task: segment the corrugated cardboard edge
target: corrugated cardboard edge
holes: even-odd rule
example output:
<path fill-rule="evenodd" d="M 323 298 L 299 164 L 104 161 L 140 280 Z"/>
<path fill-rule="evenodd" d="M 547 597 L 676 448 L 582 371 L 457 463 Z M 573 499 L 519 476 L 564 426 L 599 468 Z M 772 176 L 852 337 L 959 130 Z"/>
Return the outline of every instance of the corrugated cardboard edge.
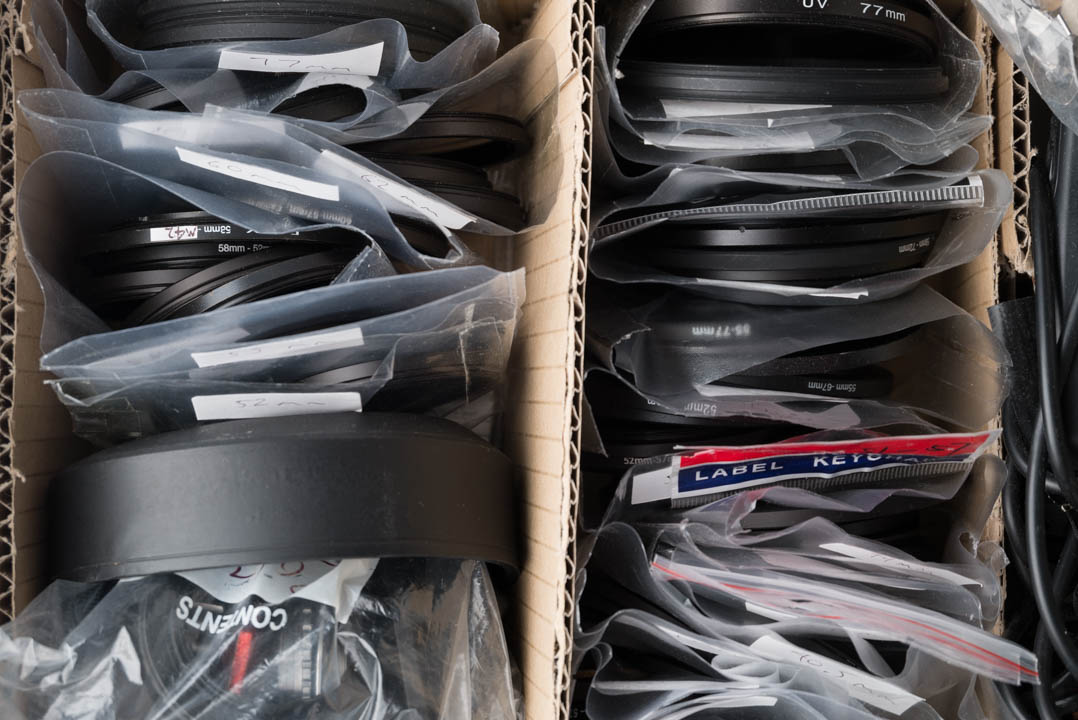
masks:
<path fill-rule="evenodd" d="M 1008 174 L 1014 188 L 1014 205 L 1004 218 L 1000 231 L 999 264 L 999 280 L 1001 293 L 1005 299 L 1014 296 L 1016 280 L 1019 276 L 1031 276 L 1033 272 L 1029 225 L 1027 216 L 1029 196 L 1028 172 L 1033 155 L 1030 121 L 1030 83 L 997 40 L 992 38 L 993 57 L 996 73 L 994 110 L 996 117 L 994 132 L 996 137 L 996 166 Z M 998 506 L 993 520 L 999 524 L 998 534 L 1001 540 L 1004 536 L 1002 509 Z M 996 631 L 1002 633 L 1006 617 L 997 622 Z M 1003 581 L 1003 598 L 1007 596 L 1006 574 L 1004 570 Z"/>
<path fill-rule="evenodd" d="M 0 270 L 0 618 L 10 619 L 14 613 L 12 588 L 13 570 L 12 504 L 13 480 L 11 457 L 11 414 L 14 374 L 16 246 L 14 227 L 14 102 L 13 59 L 20 41 L 18 28 L 19 10 L 17 2 L 5 2 L 0 10 L 0 111 L 2 115 L 0 122 L 0 246 L 3 252 L 3 264 Z"/>
<path fill-rule="evenodd" d="M 981 255 L 969 264 L 947 275 L 944 286 L 949 297 L 985 324 L 989 324 L 988 309 L 999 302 L 1000 251 L 1004 230 L 997 233 Z M 990 31 L 971 4 L 967 4 L 959 19 L 959 25 L 975 42 L 985 61 L 985 72 L 972 110 L 980 114 L 992 114 L 999 118 L 998 106 L 1000 101 L 998 87 L 999 69 L 996 64 L 995 43 Z M 999 154 L 998 121 L 993 128 L 973 143 L 980 153 L 980 167 L 1000 167 Z M 1002 544 L 1004 532 L 1001 506 L 998 500 L 981 535 L 982 542 Z M 1013 215 L 1009 212 L 1002 225 L 1013 224 Z M 989 425 L 994 428 L 999 426 L 998 419 Z M 992 449 L 998 455 L 999 447 Z"/>
<path fill-rule="evenodd" d="M 542 227 L 524 234 L 514 245 L 514 264 L 528 268 L 528 294 L 516 340 L 510 372 L 511 402 L 507 419 L 506 450 L 519 468 L 524 492 L 525 566 L 517 587 L 517 636 L 523 640 L 519 652 L 524 683 L 526 720 L 554 720 L 568 715 L 572 638 L 575 565 L 574 553 L 579 473 L 584 311 L 583 303 L 589 199 L 592 56 L 594 29 L 592 0 L 560 0 L 541 4 L 530 24 L 529 36 L 547 36 L 556 47 L 560 88 L 557 116 L 566 166 L 561 169 L 556 203 L 550 220 Z M 547 174 L 547 168 L 535 167 L 536 173 Z"/>
<path fill-rule="evenodd" d="M 1029 197 L 1028 174 L 1032 153 L 1030 127 L 1030 88 L 1027 80 L 1001 45 L 994 38 L 992 50 L 996 73 L 994 112 L 996 116 L 997 166 L 1008 174 L 1014 185 L 1015 198 L 1013 207 L 1004 221 L 1001 231 L 1001 256 L 1003 273 L 1031 275 L 1033 271 L 1027 210 Z M 1005 282 L 1014 280 L 1004 275 Z"/>
<path fill-rule="evenodd" d="M 582 410 L 586 327 L 585 297 L 590 219 L 591 168 L 595 31 L 595 0 L 576 0 L 578 25 L 574 32 L 574 45 L 584 85 L 581 111 L 584 123 L 583 149 L 579 188 L 580 198 L 574 244 L 576 267 L 574 275 L 574 342 L 572 364 L 574 371 L 574 396 L 572 400 L 571 445 L 572 479 L 570 491 L 569 548 L 566 558 L 566 579 L 564 621 L 568 640 L 559 684 L 560 718 L 568 718 L 570 714 L 572 679 L 571 675 L 572 639 L 575 631 L 577 559 L 576 549 L 581 473 Z"/>

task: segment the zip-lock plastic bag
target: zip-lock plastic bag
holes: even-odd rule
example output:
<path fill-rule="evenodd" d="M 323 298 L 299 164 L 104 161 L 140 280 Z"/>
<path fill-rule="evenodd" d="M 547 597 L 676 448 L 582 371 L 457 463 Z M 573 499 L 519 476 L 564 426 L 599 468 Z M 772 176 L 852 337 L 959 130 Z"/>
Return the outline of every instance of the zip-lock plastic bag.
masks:
<path fill-rule="evenodd" d="M 619 522 L 602 527 L 590 553 L 583 602 L 587 611 L 609 616 L 607 609 L 635 608 L 660 612 L 696 632 L 713 637 L 735 637 L 753 626 L 761 626 L 791 640 L 795 635 L 846 636 L 858 643 L 865 640 L 903 643 L 935 657 L 952 666 L 1004 683 L 1037 682 L 1034 654 L 988 632 L 936 612 L 891 599 L 877 593 L 811 581 L 770 570 L 761 573 L 741 572 L 719 568 L 683 544 L 675 544 L 682 530 L 675 526 L 663 526 L 667 551 L 654 555 L 646 549 L 635 530 Z"/>
<path fill-rule="evenodd" d="M 686 705 L 720 700 L 735 708 L 737 700 L 752 697 L 751 690 L 760 690 L 762 695 L 796 696 L 812 704 L 812 699 L 848 704 L 848 713 L 860 711 L 869 717 L 939 718 L 923 699 L 907 689 L 909 677 L 881 678 L 848 663 L 799 646 L 776 635 L 762 632 L 755 639 L 747 632 L 737 639 L 702 636 L 646 612 L 627 610 L 615 614 L 602 627 L 600 642 L 595 651 L 597 670 L 588 688 L 587 706 L 590 718 L 650 718 Z"/>
<path fill-rule="evenodd" d="M 1005 393 L 1008 360 L 1004 348 L 986 327 L 934 291 L 922 285 L 905 296 L 852 307 L 812 307 L 778 308 L 729 303 L 673 291 L 630 307 L 617 299 L 625 293 L 593 293 L 588 338 L 594 355 L 611 371 L 623 375 L 644 398 L 674 413 L 695 416 L 740 416 L 787 420 L 778 405 L 850 403 L 871 415 L 871 407 L 882 403 L 909 408 L 930 418 L 941 419 L 969 428 L 981 426 L 997 413 Z M 695 405 L 700 397 L 714 401 L 706 406 Z"/>
<path fill-rule="evenodd" d="M 987 486 L 983 492 L 967 495 L 969 507 L 949 522 L 946 540 L 933 552 L 945 551 L 946 563 L 925 563 L 882 542 L 855 536 L 833 523 L 828 516 L 861 534 L 887 532 L 891 524 L 887 517 L 923 510 L 932 494 L 954 496 L 956 482 L 963 483 L 999 433 L 986 433 L 874 438 L 832 442 L 796 441 L 762 446 L 689 449 L 669 461 L 666 468 L 633 470 L 607 513 L 607 522 L 634 518 L 639 522 L 684 523 L 684 533 L 706 557 L 718 556 L 731 567 L 773 569 L 846 583 L 866 583 L 872 588 L 954 614 L 970 622 L 995 623 L 1002 603 L 997 574 L 1004 564 L 998 545 L 979 542 L 980 534 L 1000 490 L 1001 473 L 981 463 L 976 480 Z M 878 516 L 877 528 L 829 509 L 834 494 L 858 490 L 874 491 L 881 497 L 897 486 L 924 495 L 922 502 L 894 506 Z M 781 506 L 781 492 L 799 488 L 829 496 L 820 498 L 819 508 L 800 514 L 771 511 L 772 518 L 751 516 L 758 505 Z"/>
<path fill-rule="evenodd" d="M 143 720 L 148 719 L 233 720 L 260 717 L 317 717 L 338 720 L 421 717 L 442 720 L 461 720 L 478 716 L 508 720 L 517 717 L 512 671 L 494 592 L 482 562 L 382 559 L 295 563 L 152 576 L 115 583 L 87 584 L 56 581 L 0 632 L 0 699 L 10 720 L 78 718 L 85 720 Z"/>
<path fill-rule="evenodd" d="M 465 37 L 474 40 L 463 48 L 464 39 L 444 51 L 433 62 L 405 64 L 390 75 L 382 71 L 376 77 L 325 71 L 271 73 L 211 68 L 148 67 L 128 71 L 109 83 L 99 77 L 89 59 L 90 52 L 84 44 L 85 17 L 66 15 L 56 0 L 35 0 L 30 11 L 47 86 L 83 92 L 106 100 L 154 109 L 181 110 L 202 113 L 208 104 L 257 112 L 276 112 L 289 116 L 291 121 L 345 145 L 356 141 L 385 138 L 400 133 L 432 107 L 466 104 L 472 112 L 493 112 L 526 123 L 536 114 L 535 98 L 542 98 L 541 105 L 551 102 L 557 86 L 554 77 L 537 78 L 539 89 L 517 82 L 528 67 L 553 65 L 553 49 L 543 40 L 530 40 L 495 58 L 499 36 L 489 26 L 476 27 Z M 551 127 L 540 123 L 529 128 L 545 143 Z M 403 97 L 400 90 L 415 86 L 429 89 Z"/>
<path fill-rule="evenodd" d="M 636 136 L 635 145 L 660 149 L 697 148 L 713 155 L 834 148 L 855 141 L 881 144 L 893 151 L 908 154 L 907 160 L 923 165 L 947 156 L 954 147 L 948 147 L 947 136 L 966 123 L 964 144 L 987 128 L 988 118 L 962 117 L 972 105 L 983 64 L 975 46 L 930 2 L 924 4 L 928 16 L 923 21 L 933 24 L 938 48 L 934 60 L 948 83 L 945 92 L 931 101 L 898 105 L 876 104 L 830 104 L 825 100 L 809 105 L 796 105 L 773 108 L 765 104 L 745 102 L 703 102 L 687 99 L 654 97 L 654 93 L 624 93 L 615 85 L 611 114 L 620 125 Z M 620 62 L 634 34 L 653 2 L 616 4 L 604 10 L 605 38 L 600 37 L 601 70 L 618 79 L 619 84 L 634 82 L 633 75 L 641 70 Z M 693 79 L 693 87 L 706 89 L 705 76 Z M 726 86 L 722 80 L 715 80 L 715 88 Z M 622 154 L 640 162 L 630 151 Z M 914 147 L 922 149 L 915 160 Z"/>
<path fill-rule="evenodd" d="M 905 651 L 901 671 L 897 673 L 881 658 L 867 664 L 853 647 L 847 655 L 842 643 L 804 636 L 792 641 L 758 628 L 733 628 L 734 637 L 702 635 L 647 612 L 622 609 L 591 631 L 587 642 L 576 647 L 577 659 L 596 667 L 590 683 L 576 692 L 587 692 L 586 705 L 589 716 L 601 720 L 608 718 L 655 718 L 699 706 L 719 708 L 751 707 L 747 700 L 754 697 L 794 697 L 812 704 L 830 701 L 836 707 L 795 717 L 843 717 L 845 713 L 874 717 L 933 718 L 978 718 L 986 715 L 947 712 L 945 706 L 969 701 L 980 709 L 975 690 L 976 678 L 915 650 Z M 878 674 L 866 668 L 866 664 L 877 666 Z M 866 655 L 872 651 L 866 646 L 858 649 Z"/>
<path fill-rule="evenodd" d="M 744 602 L 750 611 L 771 618 L 800 618 L 823 619 L 863 636 L 907 643 L 946 661 L 1000 682 L 1037 682 L 1037 660 L 1031 652 L 999 637 L 934 611 L 885 598 L 875 593 L 819 583 L 770 571 L 766 573 L 741 572 L 720 567 L 708 567 L 692 552 L 680 547 L 669 557 L 654 560 L 653 571 L 658 577 L 678 582 L 679 586 L 691 588 L 688 592 L 697 604 Z"/>
<path fill-rule="evenodd" d="M 1078 132 L 1078 64 L 1076 60 L 1075 35 L 1078 30 L 1078 16 L 1070 3 L 1051 3 L 1028 0 L 974 0 L 975 6 L 1015 63 L 1057 117 L 1074 132 Z"/>
<path fill-rule="evenodd" d="M 905 292 L 923 280 L 976 258 L 994 235 L 1011 200 L 1011 185 L 1000 171 L 979 171 L 957 184 L 923 190 L 796 190 L 746 182 L 742 178 L 725 177 L 708 169 L 691 167 L 669 173 L 644 199 L 637 195 L 611 203 L 607 216 L 594 225 L 589 263 L 596 276 L 619 283 L 661 283 L 724 299 L 765 304 L 847 304 L 882 299 Z M 834 225 L 834 239 L 823 248 L 834 255 L 843 242 L 841 232 L 856 232 L 857 222 L 909 219 L 913 223 L 919 217 L 926 227 L 895 231 L 894 248 L 848 241 L 848 251 L 865 253 L 862 266 L 821 268 L 831 274 L 819 282 L 741 279 L 729 271 L 731 277 L 711 276 L 722 257 L 710 259 L 697 249 L 692 262 L 681 250 L 668 248 L 662 237 L 667 229 L 691 230 L 704 220 L 721 228 L 804 228 L 827 223 Z M 871 276 L 857 276 L 871 266 Z M 835 254 L 835 262 L 841 262 L 844 254 Z"/>
<path fill-rule="evenodd" d="M 89 58 L 99 47 L 87 47 L 83 41 L 87 27 L 97 35 L 103 46 L 129 71 L 150 71 L 142 77 L 152 79 L 185 76 L 174 71 L 192 71 L 186 77 L 208 80 L 219 70 L 231 75 L 235 84 L 249 83 L 253 87 L 284 87 L 306 76 L 309 90 L 328 83 L 360 88 L 375 83 L 388 90 L 441 89 L 465 80 L 491 63 L 496 55 L 500 36 L 494 28 L 481 24 L 474 0 L 443 0 L 445 14 L 461 16 L 460 33 L 426 61 L 417 61 L 409 50 L 408 28 L 395 19 L 373 19 L 340 27 L 309 38 L 292 40 L 202 43 L 153 51 L 140 51 L 123 45 L 110 35 L 105 25 L 131 25 L 131 19 L 139 14 L 135 1 L 115 0 L 88 3 L 85 17 L 74 7 L 70 17 L 56 0 L 34 0 L 30 8 L 34 31 L 44 61 L 48 84 L 98 95 L 110 85 Z"/>
<path fill-rule="evenodd" d="M 674 172 L 696 171 L 703 185 L 729 179 L 766 183 L 790 187 L 837 187 L 851 189 L 925 189 L 953 184 L 974 171 L 980 155 L 971 145 L 959 145 L 944 157 L 930 164 L 914 165 L 880 145 L 855 142 L 828 150 L 813 150 L 797 153 L 761 150 L 750 153 L 729 152 L 716 155 L 690 150 L 665 150 L 646 145 L 637 145 L 633 136 L 619 125 L 611 123 L 609 74 L 601 69 L 596 78 L 595 125 L 593 140 L 593 174 L 602 179 L 593 190 L 593 222 L 608 215 L 605 203 L 619 201 L 623 196 L 647 194 L 642 185 L 656 185 L 658 180 Z M 619 166 L 612 142 L 616 136 L 624 158 L 653 168 L 632 168 L 645 171 L 643 176 L 627 178 Z M 605 68 L 601 53 L 597 61 Z"/>
<path fill-rule="evenodd" d="M 376 408 L 458 416 L 470 401 L 486 397 L 502 383 L 524 294 L 524 272 L 502 273 L 483 266 L 360 280 L 151 325 L 82 337 L 45 354 L 41 367 L 60 378 L 49 382 L 74 418 L 76 433 L 102 444 L 183 428 L 208 420 Z M 496 411 L 496 405 L 466 422 L 479 426 Z"/>
<path fill-rule="evenodd" d="M 84 335 L 106 332 L 111 328 L 79 299 L 77 291 L 82 243 L 92 234 L 115 229 L 145 216 L 202 209 L 209 215 L 259 234 L 281 236 L 338 227 L 355 233 L 357 254 L 370 243 L 370 224 L 351 225 L 358 218 L 344 216 L 313 224 L 281 212 L 249 205 L 226 196 L 130 172 L 106 161 L 80 154 L 59 152 L 40 157 L 26 172 L 18 195 L 20 229 L 29 260 L 43 288 L 46 307 L 41 346 L 47 351 Z M 476 257 L 452 235 L 446 238 L 445 253 L 451 257 L 447 260 L 422 255 L 404 241 L 400 235 L 396 242 L 385 236 L 380 241 L 392 256 L 407 255 L 422 267 L 475 263 Z M 394 229 L 392 222 L 372 197 L 368 215 L 379 217 L 378 224 Z M 279 201 L 286 200 L 287 193 L 279 193 Z"/>
<path fill-rule="evenodd" d="M 969 586 L 975 586 L 976 581 L 959 575 L 947 576 L 928 572 L 920 574 L 887 572 L 870 567 L 852 567 L 821 553 L 815 556 L 804 554 L 796 550 L 788 551 L 733 547 L 726 543 L 709 527 L 690 518 L 677 534 L 663 532 L 657 552 L 663 554 L 668 546 L 674 553 L 689 548 L 701 567 L 739 573 L 768 575 L 777 572 L 793 579 L 802 578 L 808 581 L 824 583 L 830 587 L 870 592 L 884 598 L 926 608 L 968 624 L 990 629 L 998 618 L 999 602 L 987 607 Z M 649 534 L 649 528 L 645 527 L 640 530 L 645 535 Z M 883 558 L 889 558 L 889 553 L 877 553 Z M 891 562 L 898 564 L 902 558 L 893 558 Z"/>

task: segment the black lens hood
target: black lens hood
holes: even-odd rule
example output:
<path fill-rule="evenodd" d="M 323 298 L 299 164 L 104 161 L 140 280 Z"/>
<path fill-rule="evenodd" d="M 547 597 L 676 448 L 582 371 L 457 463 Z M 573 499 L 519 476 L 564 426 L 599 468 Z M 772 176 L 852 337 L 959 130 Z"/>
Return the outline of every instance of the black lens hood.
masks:
<path fill-rule="evenodd" d="M 50 546 L 53 571 L 59 577 L 88 583 L 157 573 L 325 557 L 434 557 L 482 560 L 510 568 L 519 567 L 511 463 L 503 454 L 472 433 L 449 421 L 412 414 L 347 413 L 233 421 L 154 436 L 102 451 L 61 472 L 51 484 L 49 505 L 54 538 Z"/>
<path fill-rule="evenodd" d="M 431 111 L 422 116 L 404 131 L 392 137 L 359 145 L 355 149 L 364 154 L 370 152 L 438 157 L 483 166 L 493 165 L 519 157 L 527 153 L 531 146 L 531 139 L 525 127 L 513 117 L 484 113 Z"/>
<path fill-rule="evenodd" d="M 428 60 L 470 29 L 470 18 L 453 13 L 452 6 L 432 0 L 389 0 L 356 2 L 348 0 L 333 0 L 318 2 L 314 0 L 142 0 L 137 9 L 138 36 L 133 43 L 140 50 L 155 50 L 196 45 L 253 41 L 294 40 L 327 33 L 337 28 L 379 18 L 390 18 L 398 21 L 406 28 L 410 51 L 416 60 Z"/>

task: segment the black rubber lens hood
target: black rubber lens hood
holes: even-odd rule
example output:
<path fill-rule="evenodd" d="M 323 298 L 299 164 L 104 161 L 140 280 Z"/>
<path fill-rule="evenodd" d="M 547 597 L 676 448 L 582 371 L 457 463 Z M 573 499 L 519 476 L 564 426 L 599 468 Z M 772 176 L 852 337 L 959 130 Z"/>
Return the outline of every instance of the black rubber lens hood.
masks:
<path fill-rule="evenodd" d="M 58 577 L 87 583 L 156 573 L 316 558 L 359 557 L 438 557 L 482 560 L 510 568 L 519 567 L 511 464 L 507 457 L 474 434 L 449 421 L 419 415 L 348 413 L 232 421 L 149 437 L 97 453 L 58 474 L 50 489 L 52 568 Z"/>

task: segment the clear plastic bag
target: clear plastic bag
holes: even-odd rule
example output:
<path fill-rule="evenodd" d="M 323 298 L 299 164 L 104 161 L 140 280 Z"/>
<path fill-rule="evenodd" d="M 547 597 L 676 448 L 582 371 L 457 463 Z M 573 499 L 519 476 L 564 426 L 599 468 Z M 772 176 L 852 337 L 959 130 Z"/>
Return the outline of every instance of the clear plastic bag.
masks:
<path fill-rule="evenodd" d="M 497 44 L 497 32 L 492 28 L 482 25 L 476 0 L 436 0 L 432 4 L 439 7 L 431 12 L 444 12 L 447 25 L 455 24 L 467 32 L 450 43 L 444 52 L 453 51 L 448 55 L 436 55 L 437 61 L 429 65 L 412 59 L 405 27 L 395 20 L 377 19 L 341 27 L 313 37 L 282 41 L 210 42 L 146 51 L 129 46 L 122 40 L 133 33 L 132 23 L 137 14 L 138 0 L 88 0 L 86 7 L 88 25 L 120 65 L 129 69 L 164 68 L 216 68 L 226 63 L 221 53 L 239 52 L 262 55 L 316 56 L 368 48 L 382 43 L 376 63 L 371 57 L 359 65 L 336 58 L 335 64 L 323 71 L 372 76 L 386 74 L 445 71 L 463 63 L 463 59 L 474 53 L 491 55 Z M 280 72 L 293 69 L 297 65 L 277 62 L 263 65 L 263 72 Z M 480 29 L 494 37 L 494 48 L 467 33 Z M 272 67 L 284 64 L 285 70 Z"/>
<path fill-rule="evenodd" d="M 471 401 L 488 396 L 502 383 L 524 294 L 524 272 L 502 273 L 482 266 L 361 280 L 142 327 L 82 337 L 45 354 L 41 365 L 60 379 L 49 382 L 74 419 L 76 433 L 101 445 L 190 426 L 201 421 L 243 416 L 244 411 L 271 414 L 378 408 L 453 416 Z M 468 424 L 479 425 L 494 413 L 490 409 Z"/>
<path fill-rule="evenodd" d="M 593 172 L 604 180 L 593 188 L 593 224 L 609 215 L 608 202 L 615 206 L 625 196 L 645 196 L 663 179 L 675 172 L 695 172 L 702 189 L 731 180 L 808 188 L 883 189 L 887 188 L 920 189 L 950 185 L 974 171 L 980 154 L 970 145 L 958 145 L 943 158 L 928 164 L 914 165 L 883 146 L 862 142 L 853 142 L 828 150 L 814 150 L 800 155 L 783 152 L 781 148 L 756 148 L 753 152 L 739 153 L 734 151 L 718 154 L 688 150 L 666 150 L 638 143 L 630 133 L 610 120 L 611 93 L 608 73 L 601 69 L 596 78 L 596 121 L 593 139 Z M 653 167 L 635 177 L 628 177 L 619 165 L 613 145 L 613 138 L 618 138 L 619 149 L 627 159 Z M 598 63 L 605 64 L 601 54 Z"/>
<path fill-rule="evenodd" d="M 134 89 L 138 77 L 158 82 L 171 92 L 176 88 L 192 99 L 214 87 L 225 91 L 230 78 L 233 92 L 248 84 L 252 99 L 273 88 L 283 89 L 302 81 L 308 90 L 326 83 L 362 88 L 375 83 L 388 90 L 445 88 L 470 77 L 495 60 L 499 38 L 493 27 L 480 24 L 474 0 L 446 0 L 446 11 L 472 15 L 467 31 L 428 62 L 415 61 L 409 52 L 406 28 L 394 19 L 378 19 L 338 28 L 328 33 L 301 40 L 212 43 L 154 51 L 138 51 L 115 40 L 102 21 L 123 24 L 136 13 L 135 3 L 116 0 L 89 3 L 86 16 L 68 16 L 56 0 L 35 0 L 31 5 L 31 18 L 49 86 L 79 90 L 88 94 L 118 96 L 120 88 Z M 88 27 L 96 33 L 104 48 L 132 73 L 110 91 L 89 56 L 98 47 L 87 47 L 84 41 Z M 249 64 L 230 68 L 244 52 Z M 180 89 L 192 83 L 205 83 L 202 89 Z M 248 73 L 246 77 L 235 75 L 235 70 Z"/>
<path fill-rule="evenodd" d="M 658 610 L 697 633 L 711 637 L 737 637 L 766 628 L 788 639 L 805 634 L 900 642 L 935 657 L 956 668 L 1003 682 L 1036 682 L 1036 659 L 1030 652 L 978 628 L 943 615 L 864 590 L 856 590 L 789 576 L 771 569 L 764 573 L 740 572 L 712 565 L 689 545 L 678 543 L 685 530 L 678 526 L 658 526 L 660 553 L 648 552 L 636 531 L 628 525 L 614 522 L 601 528 L 588 557 L 584 594 L 585 610 L 607 616 L 606 609 L 632 607 Z M 586 633 L 581 636 L 581 644 L 595 639 Z"/>
<path fill-rule="evenodd" d="M 762 417 L 822 428 L 859 427 L 909 420 L 880 409 L 884 404 L 910 409 L 929 418 L 945 420 L 966 428 L 979 427 L 996 415 L 1005 396 L 1008 359 L 1004 348 L 986 327 L 934 291 L 923 285 L 907 295 L 852 307 L 773 307 L 736 304 L 672 292 L 630 308 L 610 293 L 594 293 L 588 339 L 594 356 L 609 370 L 632 379 L 632 385 L 644 398 L 674 413 L 700 417 Z M 881 338 L 898 333 L 911 347 L 885 363 L 894 380 L 884 400 L 863 400 L 732 386 L 721 381 L 735 374 L 796 352 L 867 338 Z M 828 405 L 848 405 L 846 419 L 821 415 Z M 902 334 L 919 326 L 911 336 Z M 790 413 L 804 413 L 796 419 Z"/>
<path fill-rule="evenodd" d="M 738 102 L 664 102 L 663 98 L 649 98 L 642 106 L 626 107 L 612 78 L 623 78 L 618 59 L 636 25 L 652 4 L 648 2 L 606 13 L 608 25 L 598 31 L 598 85 L 610 87 L 610 117 L 622 130 L 612 134 L 614 147 L 629 160 L 651 166 L 757 153 L 776 153 L 847 148 L 857 166 L 871 175 L 882 171 L 887 154 L 902 161 L 891 169 L 907 164 L 925 165 L 937 162 L 982 133 L 992 124 L 989 117 L 969 113 L 983 66 L 976 46 L 929 2 L 942 42 L 939 62 L 951 81 L 948 93 L 937 101 L 900 106 L 856 105 L 785 108 L 773 113 Z"/>
<path fill-rule="evenodd" d="M 611 118 L 628 133 L 615 137 L 615 146 L 629 159 L 657 166 L 675 160 L 668 152 L 685 149 L 697 151 L 698 159 L 740 154 L 838 148 L 853 143 L 877 144 L 915 164 L 935 163 L 988 128 L 989 118 L 965 115 L 972 105 L 983 64 L 976 48 L 932 3 L 925 3 L 939 39 L 938 61 L 950 84 L 945 94 L 937 101 L 905 105 L 818 105 L 769 112 L 733 103 L 664 104 L 661 98 L 650 98 L 642 104 L 625 103 L 612 83 Z M 599 37 L 600 76 L 622 78 L 620 60 L 632 35 L 653 3 L 619 3 L 604 8 L 601 19 L 606 29 Z"/>
<path fill-rule="evenodd" d="M 976 677 L 960 671 L 914 649 L 906 651 L 902 671 L 897 673 L 865 646 L 844 648 L 842 643 L 805 635 L 791 641 L 758 627 L 733 628 L 734 637 L 705 636 L 642 610 L 621 610 L 592 630 L 586 644 L 577 646 L 577 659 L 589 659 L 596 669 L 586 688 L 588 716 L 596 718 L 655 718 L 696 708 L 698 712 L 723 708 L 750 707 L 749 699 L 774 697 L 805 702 L 808 717 L 834 718 L 850 714 L 855 717 L 958 718 L 974 720 L 985 716 L 977 697 Z M 761 703 L 760 707 L 777 707 L 784 715 L 786 705 Z M 949 712 L 955 703 L 968 706 L 959 712 Z"/>
<path fill-rule="evenodd" d="M 138 173 L 231 197 L 256 207 L 271 208 L 317 223 L 354 224 L 386 244 L 387 250 L 396 255 L 395 241 L 404 239 L 388 216 L 389 212 L 438 228 L 447 235 L 455 229 L 490 235 L 513 235 L 524 227 L 508 228 L 468 212 L 427 191 L 411 185 L 358 154 L 279 117 L 209 107 L 203 115 L 140 110 L 64 90 L 39 90 L 21 92 L 17 101 L 43 151 L 72 151 L 94 156 Z"/>
<path fill-rule="evenodd" d="M 316 224 L 273 210 L 273 203 L 261 208 L 230 197 L 138 174 L 99 159 L 75 153 L 59 152 L 42 156 L 26 171 L 18 197 L 20 229 L 28 258 L 42 286 L 46 304 L 41 346 L 47 351 L 84 335 L 107 332 L 111 329 L 75 296 L 72 289 L 75 285 L 73 257 L 78 257 L 82 241 L 90 234 L 108 230 L 142 216 L 200 208 L 212 216 L 259 233 L 278 235 L 339 227 L 356 233 L 357 252 L 370 242 L 372 225 L 396 234 L 381 236 L 378 243 L 395 257 L 404 257 L 420 267 L 439 267 L 476 262 L 476 256 L 453 235 L 447 236 L 444 259 L 422 254 L 408 244 L 372 196 L 364 215 L 369 224 L 352 215 L 341 215 Z M 285 199 L 282 192 L 277 201 Z"/>
<path fill-rule="evenodd" d="M 1069 3 L 1036 2 L 1032 0 L 974 0 L 974 4 L 1004 48 L 1055 115 L 1074 132 L 1078 132 L 1078 64 L 1076 60 L 1075 31 L 1078 27 L 1078 17 Z"/>
<path fill-rule="evenodd" d="M 200 114 L 210 105 L 256 112 L 289 112 L 291 121 L 341 144 L 388 137 L 400 132 L 433 107 L 466 105 L 474 111 L 497 112 L 527 123 L 536 113 L 535 97 L 552 103 L 557 81 L 553 76 L 538 78 L 539 88 L 517 82 L 529 66 L 553 66 L 553 49 L 543 40 L 526 41 L 496 59 L 499 37 L 489 25 L 477 26 L 433 61 L 418 63 L 396 55 L 376 77 L 321 71 L 294 73 L 254 73 L 217 68 L 219 63 L 195 67 L 151 64 L 130 69 L 109 83 L 99 77 L 89 57 L 91 50 L 86 44 L 85 17 L 66 15 L 56 0 L 35 0 L 31 5 L 31 16 L 47 86 L 77 91 L 116 102 L 143 102 L 138 98 L 167 97 L 169 109 L 175 104 Z M 332 88 L 351 100 L 342 106 L 353 111 L 332 119 L 315 119 L 287 109 L 289 101 L 299 100 L 320 88 Z M 398 46 L 403 28 L 380 24 L 365 33 L 387 33 Z M 550 125 L 533 125 L 540 143 L 549 142 Z M 410 88 L 424 88 L 419 94 L 401 92 Z M 326 43 L 327 39 L 312 38 L 311 43 Z M 524 97 L 525 88 L 531 92 L 529 99 Z"/>
<path fill-rule="evenodd" d="M 660 177 L 659 184 L 635 188 L 644 192 L 611 202 L 594 225 L 590 255 L 591 268 L 598 277 L 623 284 L 656 283 L 682 287 L 699 294 L 743 302 L 792 305 L 856 303 L 882 299 L 902 294 L 927 278 L 971 261 L 987 247 L 1012 200 L 1011 184 L 1001 172 L 992 170 L 976 172 L 955 185 L 908 190 L 858 190 L 834 186 L 791 193 L 789 189 L 760 183 L 781 178 L 720 173 L 715 168 L 679 167 Z M 680 219 L 710 219 L 736 226 L 738 222 L 833 219 L 838 223 L 863 218 L 902 217 L 930 213 L 946 214 L 926 256 L 917 266 L 823 287 L 691 277 L 688 273 L 676 274 L 648 265 L 633 246 L 635 233 Z M 672 210 L 668 207 L 691 202 L 691 209 Z"/>
<path fill-rule="evenodd" d="M 277 717 L 314 717 L 350 720 L 418 717 L 457 720 L 479 716 L 509 720 L 518 717 L 511 667 L 496 600 L 483 564 L 469 561 L 381 559 L 299 563 L 156 576 L 97 585 L 56 581 L 0 632 L 0 699 L 10 720 L 131 720 L 184 718 L 202 720 Z"/>

